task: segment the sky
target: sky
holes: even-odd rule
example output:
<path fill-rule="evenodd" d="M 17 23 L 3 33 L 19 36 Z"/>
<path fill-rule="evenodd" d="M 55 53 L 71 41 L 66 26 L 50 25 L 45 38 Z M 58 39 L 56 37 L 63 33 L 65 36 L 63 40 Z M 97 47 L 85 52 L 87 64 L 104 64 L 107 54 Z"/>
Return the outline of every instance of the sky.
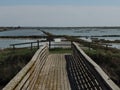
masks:
<path fill-rule="evenodd" d="M 89 26 L 120 26 L 120 0 L 0 0 L 0 26 L 38 26 L 45 27 L 43 26 L 54 27 L 69 27 Z"/>

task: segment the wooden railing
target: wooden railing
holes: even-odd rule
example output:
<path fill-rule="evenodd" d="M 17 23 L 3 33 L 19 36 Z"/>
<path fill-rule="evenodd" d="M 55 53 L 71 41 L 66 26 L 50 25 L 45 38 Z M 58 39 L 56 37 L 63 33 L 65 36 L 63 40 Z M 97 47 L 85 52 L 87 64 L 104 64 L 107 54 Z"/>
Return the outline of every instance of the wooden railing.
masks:
<path fill-rule="evenodd" d="M 33 89 L 38 78 L 39 74 L 40 73 L 43 66 L 46 61 L 47 58 L 49 53 L 48 49 L 48 45 L 45 45 L 39 49 L 35 54 L 29 63 L 15 76 L 3 89 L 4 90 L 23 90 L 21 89 L 26 90 L 33 90 Z"/>
<path fill-rule="evenodd" d="M 72 81 L 72 82 L 78 84 L 74 86 L 76 86 L 78 90 L 120 90 L 119 88 L 106 74 L 91 58 L 87 56 L 79 46 L 79 45 L 74 42 L 73 41 L 72 46 L 73 54 L 72 54 L 70 62 L 69 69 L 70 69 L 69 71 L 70 73 L 69 74 Z M 3 89 L 4 90 L 34 90 L 32 89 L 36 86 L 37 80 L 42 69 L 48 57 L 49 53 L 48 45 L 45 45 L 39 49 L 35 54 L 29 63 L 13 78 Z"/>
<path fill-rule="evenodd" d="M 91 86 L 97 88 L 94 90 L 102 90 L 100 89 L 105 90 L 120 90 L 120 89 L 108 76 L 100 67 L 100 66 L 95 63 L 90 57 L 85 54 L 83 50 L 79 47 L 79 45 L 74 42 L 73 41 L 72 47 L 73 53 L 74 63 L 76 63 L 75 66 L 72 67 L 76 68 L 75 71 L 78 67 L 80 69 L 75 72 L 77 72 L 76 77 L 76 78 L 80 78 L 82 79 L 79 79 L 77 83 L 79 84 L 80 82 L 80 86 L 84 86 L 86 88 L 91 89 Z M 82 78 L 80 76 L 83 75 Z"/>
<path fill-rule="evenodd" d="M 58 42 L 60 43 L 54 42 L 49 42 L 45 40 L 41 41 L 37 40 L 37 41 L 32 42 L 18 43 L 14 44 L 10 44 L 10 47 L 11 45 L 14 51 L 16 48 L 16 46 L 24 45 L 28 44 L 26 45 L 30 45 L 31 50 L 32 50 L 34 46 L 32 45 L 35 44 L 36 44 L 36 46 L 38 49 L 42 46 L 44 46 L 39 43 L 48 43 L 49 45 L 49 49 L 54 48 L 58 48 L 56 47 L 61 48 L 71 48 L 71 42 L 70 41 Z"/>
<path fill-rule="evenodd" d="M 33 47 L 33 44 L 38 44 L 36 45 L 39 50 L 39 48 L 40 46 L 44 46 L 43 45 L 39 45 L 40 42 L 46 42 L 46 40 L 42 41 L 36 40 L 38 41 L 31 42 L 19 43 L 15 44 L 11 44 L 9 45 L 13 47 L 13 50 L 15 50 L 16 46 L 24 45 L 28 44 L 27 45 L 29 44 L 32 51 Z"/>

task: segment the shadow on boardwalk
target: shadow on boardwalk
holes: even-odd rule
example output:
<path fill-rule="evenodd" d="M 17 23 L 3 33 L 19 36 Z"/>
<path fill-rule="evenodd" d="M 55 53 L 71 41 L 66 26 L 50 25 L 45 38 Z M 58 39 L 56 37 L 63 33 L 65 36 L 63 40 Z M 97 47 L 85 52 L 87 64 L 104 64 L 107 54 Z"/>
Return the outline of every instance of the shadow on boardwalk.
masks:
<path fill-rule="evenodd" d="M 83 59 L 79 58 L 79 60 L 75 60 L 72 55 L 65 55 L 66 63 L 66 67 L 68 75 L 69 80 L 71 87 L 72 90 L 112 90 L 109 88 L 103 83 L 103 81 L 95 71 L 90 69 L 90 67 L 88 67 L 85 63 Z"/>
<path fill-rule="evenodd" d="M 71 86 L 71 90 L 79 90 L 78 85 L 77 87 L 77 83 L 73 74 L 74 72 L 73 73 L 71 69 L 70 66 L 71 68 L 71 63 L 72 55 L 65 55 L 66 63 L 66 67 L 68 75 L 69 81 Z"/>

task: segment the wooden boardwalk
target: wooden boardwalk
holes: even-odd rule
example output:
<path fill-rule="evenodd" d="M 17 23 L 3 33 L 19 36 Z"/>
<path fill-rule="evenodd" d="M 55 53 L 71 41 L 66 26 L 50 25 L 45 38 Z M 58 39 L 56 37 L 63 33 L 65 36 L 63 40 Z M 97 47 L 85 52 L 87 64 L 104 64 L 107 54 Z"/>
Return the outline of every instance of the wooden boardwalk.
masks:
<path fill-rule="evenodd" d="M 3 89 L 4 90 L 120 90 L 120 89 L 105 73 L 95 62 L 84 53 L 76 43 L 73 43 L 72 48 L 72 55 L 70 54 L 50 54 L 48 50 L 48 46 L 46 45 L 40 48 L 35 54 L 29 63 L 12 79 Z"/>
<path fill-rule="evenodd" d="M 44 65 L 43 66 L 41 71 L 39 75 L 35 84 L 34 88 L 31 89 L 34 90 L 108 90 L 108 87 L 104 86 L 100 80 L 94 75 L 96 74 L 93 68 L 92 70 L 88 67 L 90 66 L 86 66 L 85 61 L 84 63 L 82 56 L 79 60 L 75 60 L 73 56 L 69 54 L 50 54 L 47 59 Z"/>
<path fill-rule="evenodd" d="M 40 73 L 36 84 L 34 90 L 71 90 L 70 84 L 68 78 L 66 67 L 66 63 L 65 56 L 64 54 L 53 54 L 49 55 L 47 60 L 46 61 L 46 62 L 43 67 Z"/>

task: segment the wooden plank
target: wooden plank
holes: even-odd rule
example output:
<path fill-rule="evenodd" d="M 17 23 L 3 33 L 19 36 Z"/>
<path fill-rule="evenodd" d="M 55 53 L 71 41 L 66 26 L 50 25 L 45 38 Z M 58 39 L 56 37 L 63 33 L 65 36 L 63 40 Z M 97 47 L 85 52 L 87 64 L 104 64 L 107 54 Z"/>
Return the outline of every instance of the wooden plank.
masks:
<path fill-rule="evenodd" d="M 70 85 L 68 78 L 66 67 L 66 62 L 64 54 L 52 54 L 51 56 L 50 54 L 44 66 L 43 67 L 38 79 L 38 81 L 40 77 L 40 81 L 38 86 L 37 84 L 38 88 L 35 90 L 71 90 Z"/>

